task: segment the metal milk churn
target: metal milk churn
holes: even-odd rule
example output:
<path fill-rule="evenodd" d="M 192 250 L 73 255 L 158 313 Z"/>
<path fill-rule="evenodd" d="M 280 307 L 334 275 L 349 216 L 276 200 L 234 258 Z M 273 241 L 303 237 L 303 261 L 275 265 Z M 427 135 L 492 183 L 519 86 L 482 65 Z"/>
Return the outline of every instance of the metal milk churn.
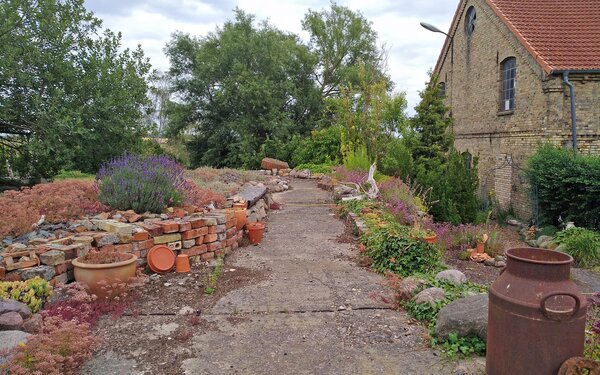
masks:
<path fill-rule="evenodd" d="M 570 267 L 574 259 L 565 253 L 535 248 L 514 248 L 507 250 L 507 265 L 489 289 L 489 302 L 486 371 L 487 375 L 555 375 L 564 361 L 572 357 L 583 356 L 587 302 L 578 291 L 576 284 L 570 280 Z"/>

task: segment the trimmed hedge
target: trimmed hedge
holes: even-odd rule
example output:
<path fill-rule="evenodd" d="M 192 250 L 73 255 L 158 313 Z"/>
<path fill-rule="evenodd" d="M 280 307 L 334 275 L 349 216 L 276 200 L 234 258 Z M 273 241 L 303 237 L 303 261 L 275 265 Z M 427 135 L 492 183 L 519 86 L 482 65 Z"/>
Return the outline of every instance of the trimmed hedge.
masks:
<path fill-rule="evenodd" d="M 582 155 L 571 150 L 563 149 L 550 145 L 543 145 L 528 159 L 527 172 L 533 187 L 537 185 L 541 221 L 557 225 L 559 216 L 565 221 L 572 221 L 578 226 L 594 229 L 600 229 L 600 155 Z"/>

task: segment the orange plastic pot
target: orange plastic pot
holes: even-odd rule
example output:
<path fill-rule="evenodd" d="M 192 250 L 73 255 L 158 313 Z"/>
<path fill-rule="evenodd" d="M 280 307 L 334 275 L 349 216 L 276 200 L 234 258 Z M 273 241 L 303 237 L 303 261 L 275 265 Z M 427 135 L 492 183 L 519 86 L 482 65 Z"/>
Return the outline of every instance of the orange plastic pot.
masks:
<path fill-rule="evenodd" d="M 79 258 L 71 260 L 74 268 L 74 276 L 76 281 L 86 285 L 92 294 L 94 294 L 99 298 L 105 298 L 112 295 L 121 293 L 114 288 L 116 284 L 128 283 L 131 278 L 135 277 L 137 256 L 133 254 L 127 254 L 131 258 L 123 261 L 105 264 L 93 264 L 81 262 Z"/>
<path fill-rule="evenodd" d="M 234 208 L 234 212 L 236 219 L 236 228 L 237 230 L 241 230 L 245 225 L 247 220 L 247 210 L 244 208 L 240 208 L 238 209 Z"/>
<path fill-rule="evenodd" d="M 254 222 L 252 223 L 248 223 L 246 226 L 250 243 L 254 244 L 258 244 L 262 241 L 264 233 L 265 227 L 264 223 L 258 222 Z"/>
<path fill-rule="evenodd" d="M 177 274 L 178 273 L 186 273 L 191 271 L 189 257 L 187 254 L 179 254 L 176 259 L 176 263 L 175 265 Z"/>

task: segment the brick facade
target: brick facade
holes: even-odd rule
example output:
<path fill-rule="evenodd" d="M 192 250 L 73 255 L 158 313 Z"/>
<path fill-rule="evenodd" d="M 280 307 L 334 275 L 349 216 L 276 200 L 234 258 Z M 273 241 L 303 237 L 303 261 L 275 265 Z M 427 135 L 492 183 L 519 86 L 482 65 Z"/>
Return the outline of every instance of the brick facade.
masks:
<path fill-rule="evenodd" d="M 571 144 L 570 100 L 568 88 L 563 84 L 561 75 L 548 75 L 521 42 L 488 5 L 485 0 L 468 0 L 460 3 L 450 34 L 455 36 L 442 52 L 435 72 L 446 86 L 446 101 L 454 120 L 455 146 L 461 152 L 467 151 L 479 159 L 480 196 L 485 199 L 492 191 L 504 208 L 511 206 L 520 218 L 530 219 L 532 211 L 528 182 L 523 172 L 527 157 L 534 152 L 538 144 L 548 142 L 567 147 Z M 572 72 L 569 77 L 575 88 L 578 137 L 578 147 L 581 152 L 600 153 L 600 75 L 583 75 Z M 510 111 L 500 111 L 501 63 L 508 57 L 516 57 L 515 109 Z M 470 6 L 474 6 L 477 14 L 475 30 L 469 38 L 465 31 L 465 13 Z"/>

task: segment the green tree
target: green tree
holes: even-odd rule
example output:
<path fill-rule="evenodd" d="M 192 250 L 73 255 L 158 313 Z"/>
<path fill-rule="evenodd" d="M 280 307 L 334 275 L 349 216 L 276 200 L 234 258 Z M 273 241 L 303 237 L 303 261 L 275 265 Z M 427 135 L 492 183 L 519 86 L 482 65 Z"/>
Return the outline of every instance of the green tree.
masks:
<path fill-rule="evenodd" d="M 421 101 L 416 108 L 416 114 L 411 120 L 411 133 L 407 132 L 406 142 L 410 145 L 414 162 L 413 173 L 418 184 L 427 189 L 432 189 L 429 197 L 432 203 L 430 211 L 436 220 L 448 222 L 455 224 L 475 221 L 479 204 L 477 199 L 476 192 L 478 187 L 477 166 L 477 158 L 474 158 L 472 165 L 470 160 L 455 150 L 453 145 L 452 118 L 448 116 L 449 109 L 445 104 L 438 85 L 438 78 L 434 75 L 430 75 L 431 79 L 424 90 L 420 93 Z"/>
<path fill-rule="evenodd" d="M 359 12 L 355 12 L 332 1 L 330 10 L 315 11 L 309 10 L 302 22 L 302 28 L 310 34 L 310 46 L 318 58 L 318 68 L 315 72 L 321 93 L 325 97 L 337 96 L 340 92 L 342 87 L 351 83 L 356 85 L 359 81 L 358 67 L 360 62 L 377 77 L 376 81 L 384 81 L 387 86 L 391 88 L 391 81 L 385 73 L 385 51 L 377 46 L 377 34 L 372 28 L 371 23 Z"/>
<path fill-rule="evenodd" d="M 359 63 L 357 67 L 358 83 L 354 85 L 350 84 L 346 87 L 342 87 L 340 97 L 337 101 L 337 120 L 344 130 L 342 134 L 342 152 L 345 158 L 358 152 L 364 147 L 370 163 L 380 159 L 386 152 L 390 141 L 394 139 L 404 130 L 407 121 L 405 113 L 406 101 L 404 93 L 390 93 L 385 80 L 381 80 L 379 76 L 375 75 L 363 64 Z"/>
<path fill-rule="evenodd" d="M 418 164 L 425 164 L 434 159 L 445 160 L 453 144 L 452 119 L 448 114 L 449 108 L 445 105 L 443 96 L 438 85 L 438 77 L 430 73 L 430 81 L 424 90 L 420 92 L 421 101 L 415 108 L 416 114 L 411 120 L 411 127 L 416 137 L 411 137 L 413 157 Z"/>
<path fill-rule="evenodd" d="M 99 164 L 127 149 L 135 148 L 141 143 L 143 109 L 147 102 L 147 87 L 145 77 L 151 68 L 141 49 L 121 51 L 121 35 L 101 28 L 101 21 L 85 9 L 82 0 L 41 0 L 35 1 L 8 0 L 0 2 L 0 104 L 0 141 L 3 148 L 10 150 L 6 159 L 22 176 L 52 176 L 60 169 L 75 169 L 94 173 Z"/>
<path fill-rule="evenodd" d="M 300 43 L 297 36 L 285 33 L 264 22 L 255 27 L 254 17 L 236 8 L 234 21 L 228 21 L 222 27 L 202 38 L 196 38 L 180 33 L 174 34 L 166 49 L 172 65 L 170 73 L 173 78 L 174 93 L 181 101 L 172 105 L 171 132 L 178 132 L 191 126 L 196 133 L 190 144 L 192 162 L 197 165 L 256 167 L 260 161 L 262 145 L 268 140 L 286 142 L 295 134 L 307 136 L 314 126 L 320 112 L 322 101 L 312 77 L 317 60 L 307 47 Z"/>

